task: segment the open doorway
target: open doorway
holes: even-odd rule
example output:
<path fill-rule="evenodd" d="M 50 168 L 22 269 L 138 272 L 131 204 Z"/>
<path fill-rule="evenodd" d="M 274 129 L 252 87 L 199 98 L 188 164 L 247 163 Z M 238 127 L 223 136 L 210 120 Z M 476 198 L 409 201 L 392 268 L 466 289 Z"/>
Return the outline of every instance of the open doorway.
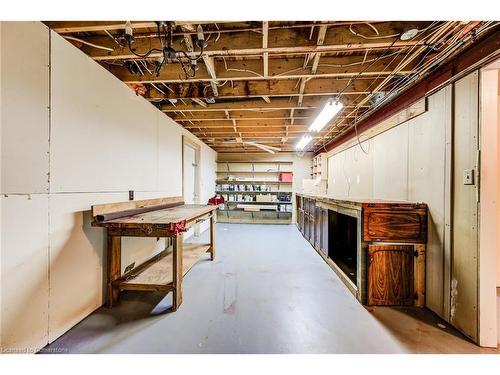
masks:
<path fill-rule="evenodd" d="M 200 145 L 192 141 L 184 135 L 182 141 L 182 156 L 183 196 L 185 204 L 199 204 L 200 202 L 199 196 L 200 186 L 199 170 L 200 160 Z M 199 225 L 194 225 L 185 235 L 186 238 L 193 235 L 198 236 L 200 233 Z"/>
<path fill-rule="evenodd" d="M 500 59 L 481 70 L 480 99 L 480 131 L 481 151 L 480 197 L 480 222 L 479 297 L 479 342 L 481 346 L 495 347 L 500 344 L 500 249 L 499 243 L 500 217 L 499 211 L 500 189 L 498 175 L 500 171 L 500 131 L 498 130 L 500 114 Z"/>

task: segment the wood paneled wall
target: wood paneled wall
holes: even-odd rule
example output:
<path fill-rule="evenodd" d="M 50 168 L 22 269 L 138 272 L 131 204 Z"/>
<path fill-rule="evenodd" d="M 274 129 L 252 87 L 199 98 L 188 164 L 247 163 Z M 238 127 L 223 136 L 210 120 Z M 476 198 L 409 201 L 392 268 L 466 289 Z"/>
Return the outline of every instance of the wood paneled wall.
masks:
<path fill-rule="evenodd" d="M 451 121 L 451 88 L 447 87 L 427 98 L 427 111 L 413 118 L 368 139 L 361 133 L 360 138 L 361 146 L 357 144 L 339 153 L 330 152 L 328 160 L 328 194 L 334 197 L 367 198 L 419 201 L 427 203 L 429 207 L 429 227 L 428 232 L 426 305 L 445 319 L 447 312 L 447 301 L 444 288 L 446 277 L 444 256 L 448 245 L 446 241 L 446 228 L 447 208 L 445 200 L 449 189 L 445 176 L 451 162 L 448 149 Z M 379 127 L 386 127 L 382 122 Z"/>

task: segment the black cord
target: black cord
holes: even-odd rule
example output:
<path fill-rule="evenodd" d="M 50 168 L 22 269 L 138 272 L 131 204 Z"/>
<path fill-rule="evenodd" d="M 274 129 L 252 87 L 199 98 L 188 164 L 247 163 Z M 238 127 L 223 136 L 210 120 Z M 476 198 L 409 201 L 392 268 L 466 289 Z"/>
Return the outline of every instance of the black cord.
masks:
<path fill-rule="evenodd" d="M 192 58 L 184 51 L 180 51 L 185 57 L 192 61 L 198 61 L 202 56 L 204 52 L 204 46 L 200 47 L 200 52 L 198 56 L 194 58 Z"/>
<path fill-rule="evenodd" d="M 128 46 L 131 53 L 140 58 L 146 58 L 152 53 L 155 51 L 160 52 L 162 52 L 163 51 L 156 48 L 154 48 L 150 50 L 146 53 L 142 55 L 137 53 L 132 49 L 131 45 L 131 41 L 129 39 L 128 42 Z"/>

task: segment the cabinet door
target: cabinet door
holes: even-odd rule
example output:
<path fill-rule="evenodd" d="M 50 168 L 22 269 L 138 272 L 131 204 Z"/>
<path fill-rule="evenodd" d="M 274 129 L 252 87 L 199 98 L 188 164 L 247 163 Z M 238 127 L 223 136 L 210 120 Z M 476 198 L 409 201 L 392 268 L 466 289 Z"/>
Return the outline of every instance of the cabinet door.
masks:
<path fill-rule="evenodd" d="M 314 241 L 316 250 L 317 249 L 321 249 L 322 228 L 322 208 L 318 207 L 316 207 L 315 214 L 315 236 Z"/>
<path fill-rule="evenodd" d="M 321 251 L 326 255 L 328 255 L 328 234 L 329 230 L 328 217 L 328 210 L 323 208 L 321 213 L 322 215 L 321 226 L 322 224 L 321 237 Z"/>
<path fill-rule="evenodd" d="M 314 246 L 315 230 L 315 212 L 316 208 L 315 201 L 311 200 L 310 199 L 310 204 L 309 211 L 310 209 L 309 218 L 309 237 L 308 239 L 312 246 Z"/>
<path fill-rule="evenodd" d="M 413 275 L 414 247 L 411 245 L 369 245 L 368 252 L 368 305 L 412 305 L 414 302 L 414 280 Z"/>
<path fill-rule="evenodd" d="M 303 233 L 304 237 L 308 240 L 310 231 L 309 230 L 309 202 L 310 200 L 306 198 L 305 197 L 303 202 L 304 212 L 304 219 L 303 217 L 304 222 Z"/>

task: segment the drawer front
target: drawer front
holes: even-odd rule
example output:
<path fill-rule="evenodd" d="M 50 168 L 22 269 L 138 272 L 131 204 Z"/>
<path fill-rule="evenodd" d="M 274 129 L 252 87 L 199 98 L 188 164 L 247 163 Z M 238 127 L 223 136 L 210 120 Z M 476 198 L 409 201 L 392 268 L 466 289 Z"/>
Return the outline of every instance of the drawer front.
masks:
<path fill-rule="evenodd" d="M 363 218 L 363 240 L 368 242 L 373 241 L 388 241 L 414 243 L 427 243 L 427 209 L 391 209 L 371 208 L 369 207 L 364 209 Z"/>

